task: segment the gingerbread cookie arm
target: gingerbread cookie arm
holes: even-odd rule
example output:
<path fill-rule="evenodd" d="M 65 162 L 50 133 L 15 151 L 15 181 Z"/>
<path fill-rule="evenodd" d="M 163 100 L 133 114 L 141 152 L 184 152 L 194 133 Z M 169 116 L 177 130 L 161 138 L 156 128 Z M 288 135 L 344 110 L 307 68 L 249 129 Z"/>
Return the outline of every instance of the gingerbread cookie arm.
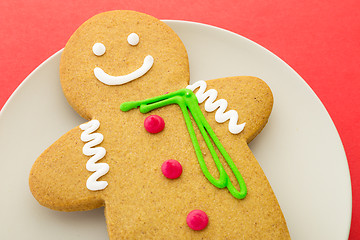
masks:
<path fill-rule="evenodd" d="M 83 154 L 83 148 L 85 144 L 80 137 L 84 131 L 79 127 L 75 127 L 60 138 L 42 153 L 35 162 L 31 170 L 29 180 L 30 189 L 33 195 L 41 205 L 55 210 L 66 211 L 71 211 L 88 210 L 100 207 L 104 204 L 102 198 L 103 191 L 92 191 L 88 189 L 86 185 L 88 178 L 92 176 L 92 173 L 86 169 L 86 165 L 90 157 Z"/>
<path fill-rule="evenodd" d="M 221 128 L 228 128 L 229 135 L 235 135 L 231 137 L 239 136 L 247 141 L 248 143 L 259 134 L 266 124 L 271 112 L 273 104 L 273 96 L 269 87 L 265 82 L 258 78 L 249 76 L 243 76 L 239 77 L 230 77 L 210 80 L 206 81 L 205 88 L 199 85 L 192 87 L 198 98 L 199 99 L 199 94 L 203 96 L 200 103 L 199 101 L 200 107 L 209 122 L 212 126 L 216 125 Z M 234 123 L 231 121 L 235 119 L 222 118 L 224 119 L 220 125 L 217 116 L 231 113 L 235 112 L 236 117 Z M 216 96 L 210 91 L 215 91 L 217 92 Z M 226 102 L 226 106 L 219 106 Z M 236 131 L 237 126 L 240 131 Z M 211 112 L 208 110 L 210 105 Z M 231 131 L 232 126 L 235 130 Z"/>

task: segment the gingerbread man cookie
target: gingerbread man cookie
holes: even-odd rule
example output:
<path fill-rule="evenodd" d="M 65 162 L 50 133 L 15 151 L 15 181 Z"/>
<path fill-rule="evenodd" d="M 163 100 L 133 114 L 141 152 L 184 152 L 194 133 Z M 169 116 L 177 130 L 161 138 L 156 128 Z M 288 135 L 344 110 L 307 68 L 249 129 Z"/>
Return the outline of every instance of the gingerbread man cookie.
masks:
<path fill-rule="evenodd" d="M 107 225 L 110 239 L 289 239 L 289 233 L 279 205 L 267 179 L 247 144 L 264 128 L 272 109 L 273 99 L 270 89 L 263 81 L 255 77 L 231 77 L 199 82 L 189 85 L 189 67 L 186 49 L 177 35 L 164 23 L 153 17 L 133 11 L 112 11 L 96 15 L 87 21 L 72 35 L 63 52 L 60 65 L 60 79 L 65 96 L 73 108 L 88 121 L 68 132 L 41 154 L 32 167 L 29 181 L 31 191 L 40 204 L 49 208 L 62 211 L 76 211 L 89 210 L 104 206 Z"/>

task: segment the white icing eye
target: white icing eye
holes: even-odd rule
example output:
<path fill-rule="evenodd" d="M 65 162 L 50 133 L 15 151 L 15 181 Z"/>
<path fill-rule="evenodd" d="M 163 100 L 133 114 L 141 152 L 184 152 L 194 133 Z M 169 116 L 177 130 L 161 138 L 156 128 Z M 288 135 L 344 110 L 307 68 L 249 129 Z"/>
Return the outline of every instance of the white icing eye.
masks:
<path fill-rule="evenodd" d="M 97 56 L 101 56 L 105 53 L 106 49 L 104 45 L 105 44 L 100 43 L 96 43 L 94 44 L 92 49 L 94 54 Z"/>
<path fill-rule="evenodd" d="M 139 37 L 136 33 L 132 33 L 128 36 L 127 40 L 130 45 L 135 46 L 139 43 Z"/>

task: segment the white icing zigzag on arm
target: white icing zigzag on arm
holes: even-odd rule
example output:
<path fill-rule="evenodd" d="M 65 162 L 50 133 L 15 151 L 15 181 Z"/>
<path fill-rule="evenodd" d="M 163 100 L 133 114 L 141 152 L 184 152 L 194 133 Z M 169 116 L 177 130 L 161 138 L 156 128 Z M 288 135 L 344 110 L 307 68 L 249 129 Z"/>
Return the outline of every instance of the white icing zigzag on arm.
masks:
<path fill-rule="evenodd" d="M 238 120 L 238 113 L 234 110 L 230 110 L 225 113 L 228 103 L 225 99 L 220 99 L 215 101 L 217 97 L 218 93 L 215 89 L 211 89 L 205 92 L 207 85 L 205 81 L 198 81 L 191 85 L 188 85 L 186 88 L 193 91 L 197 88 L 199 88 L 196 94 L 199 103 L 203 102 L 207 99 L 205 103 L 205 110 L 208 112 L 212 112 L 218 109 L 215 114 L 215 119 L 218 123 L 222 123 L 229 120 L 229 131 L 233 134 L 237 134 L 241 132 L 244 128 L 246 123 L 245 122 L 241 124 L 237 124 Z"/>
<path fill-rule="evenodd" d="M 97 179 L 106 174 L 109 170 L 109 165 L 106 163 L 95 163 L 105 156 L 106 152 L 105 148 L 101 147 L 93 147 L 99 144 L 103 141 L 103 135 L 100 133 L 94 133 L 99 127 L 101 123 L 97 120 L 92 120 L 88 122 L 80 125 L 80 128 L 85 131 L 81 135 L 81 140 L 86 143 L 83 148 L 83 154 L 87 156 L 93 156 L 87 161 L 86 168 L 89 171 L 94 172 L 87 180 L 86 186 L 90 190 L 95 191 L 104 189 L 108 184 L 106 181 L 97 181 Z"/>

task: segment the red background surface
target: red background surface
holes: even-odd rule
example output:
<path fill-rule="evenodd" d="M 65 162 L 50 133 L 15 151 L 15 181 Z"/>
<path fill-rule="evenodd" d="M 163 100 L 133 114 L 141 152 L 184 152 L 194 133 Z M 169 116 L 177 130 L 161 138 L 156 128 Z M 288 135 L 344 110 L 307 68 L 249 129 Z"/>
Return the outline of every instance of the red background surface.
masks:
<path fill-rule="evenodd" d="M 31 0 L 1 0 L 0 8 L 0 109 L 19 84 L 41 63 L 64 46 L 70 36 L 83 21 L 100 12 L 117 9 L 130 9 L 146 13 L 161 19 L 187 20 L 209 24 L 229 30 L 251 39 L 274 53 L 295 69 L 311 87 L 322 101 L 333 120 L 342 140 L 348 160 L 352 182 L 353 200 L 353 210 L 350 240 L 360 239 L 360 150 L 359 146 L 360 126 L 359 94 L 360 86 L 360 28 L 360 0 L 330 0 L 324 1 L 300 0 L 235 0 L 223 1 L 169 0 L 165 1 L 147 0 L 117 1 L 107 0 L 63 0 L 59 1 Z"/>

